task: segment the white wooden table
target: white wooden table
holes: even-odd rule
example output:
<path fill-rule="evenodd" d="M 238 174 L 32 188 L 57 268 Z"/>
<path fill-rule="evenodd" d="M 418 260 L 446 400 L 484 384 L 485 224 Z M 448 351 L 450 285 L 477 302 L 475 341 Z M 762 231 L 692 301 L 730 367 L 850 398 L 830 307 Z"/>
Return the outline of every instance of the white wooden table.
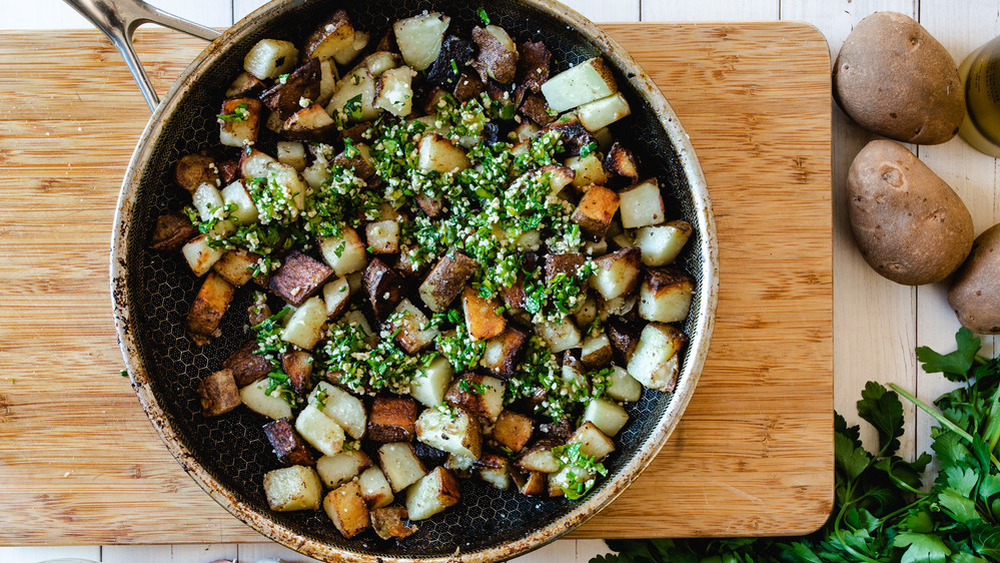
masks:
<path fill-rule="evenodd" d="M 900 286 L 879 277 L 868 267 L 854 246 L 847 220 L 844 181 L 852 158 L 872 136 L 857 127 L 833 107 L 834 292 L 835 405 L 851 421 L 857 421 L 854 406 L 866 381 L 897 382 L 927 400 L 936 398 L 946 387 L 938 377 L 920 377 L 913 350 L 924 344 L 946 352 L 954 348 L 953 336 L 959 325 L 945 298 L 944 284 L 915 288 Z M 914 17 L 947 48 L 957 62 L 986 40 L 1000 34 L 1000 0 L 730 0 L 564 0 L 568 4 L 596 22 L 635 21 L 803 20 L 817 26 L 827 38 L 833 58 L 854 24 L 874 11 L 894 10 Z M 34 563 L 52 558 L 73 557 L 111 563 L 203 563 L 222 558 L 251 563 L 264 558 L 279 558 L 288 563 L 312 561 L 273 543 L 248 544 L 141 546 L 0 547 L 0 563 Z M 997 160 L 978 153 L 957 138 L 940 146 L 910 148 L 958 193 L 972 212 L 977 234 L 1000 221 L 1000 170 Z M 0 0 L 0 29 L 69 29 L 90 27 L 87 22 L 59 0 Z M 227 27 L 262 4 L 263 0 L 153 0 L 154 4 L 177 15 L 215 27 Z M 588 561 L 593 555 L 608 552 L 601 540 L 560 540 L 539 551 L 517 559 L 518 563 L 543 562 L 566 563 Z M 912 455 L 928 449 L 930 419 L 907 406 L 907 426 L 902 441 L 903 451 Z M 984 338 L 989 351 L 995 346 L 994 338 Z"/>

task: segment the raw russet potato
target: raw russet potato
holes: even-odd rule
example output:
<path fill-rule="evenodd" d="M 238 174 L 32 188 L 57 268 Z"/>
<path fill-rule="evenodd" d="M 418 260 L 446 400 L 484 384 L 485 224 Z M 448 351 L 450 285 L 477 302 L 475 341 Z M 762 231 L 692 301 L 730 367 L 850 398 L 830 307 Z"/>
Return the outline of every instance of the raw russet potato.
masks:
<path fill-rule="evenodd" d="M 880 275 L 903 285 L 921 285 L 940 281 L 957 269 L 965 259 L 971 249 L 974 231 L 970 213 L 958 195 L 943 181 L 901 144 L 886 140 L 875 140 L 867 144 L 854 159 L 848 174 L 848 201 L 851 226 L 859 249 L 866 260 Z"/>
<path fill-rule="evenodd" d="M 965 104 L 956 64 L 944 47 L 913 19 L 895 12 L 878 12 L 865 18 L 853 29 L 840 50 L 833 71 L 834 96 L 845 112 L 863 127 L 880 134 L 900 141 L 921 144 L 936 144 L 945 142 L 956 134 L 965 114 Z"/>
<path fill-rule="evenodd" d="M 1000 334 L 1000 223 L 983 232 L 975 240 L 971 254 L 956 276 L 948 292 L 948 302 L 956 312 L 961 323 L 973 332 L 983 334 Z"/>

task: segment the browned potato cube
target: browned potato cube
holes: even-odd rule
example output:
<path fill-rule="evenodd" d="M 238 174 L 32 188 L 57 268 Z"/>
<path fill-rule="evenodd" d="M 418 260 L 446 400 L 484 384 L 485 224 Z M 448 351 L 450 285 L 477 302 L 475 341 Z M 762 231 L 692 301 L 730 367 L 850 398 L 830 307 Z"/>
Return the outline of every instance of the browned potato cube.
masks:
<path fill-rule="evenodd" d="M 528 333 L 516 327 L 508 325 L 504 332 L 490 339 L 486 344 L 481 362 L 482 366 L 488 369 L 496 375 L 506 379 L 512 376 L 523 355 L 528 338 Z"/>
<path fill-rule="evenodd" d="M 454 91 L 455 97 L 460 101 L 466 101 L 480 95 L 485 89 L 485 85 L 481 79 L 476 74 L 468 72 L 462 72 L 458 79 Z"/>
<path fill-rule="evenodd" d="M 573 222 L 578 224 L 584 235 L 590 240 L 595 242 L 603 239 L 619 207 L 620 197 L 616 192 L 602 186 L 592 185 L 588 188 L 585 188 L 585 192 L 571 218 Z"/>
<path fill-rule="evenodd" d="M 312 387 L 312 378 L 313 358 L 310 353 L 302 350 L 296 350 L 284 353 L 281 357 L 282 367 L 283 371 L 289 376 L 289 382 L 297 395 L 304 396 Z"/>
<path fill-rule="evenodd" d="M 362 495 L 361 488 L 358 481 L 351 481 L 326 494 L 323 503 L 323 508 L 341 534 L 346 538 L 351 538 L 361 533 L 370 527 L 371 523 L 368 508 Z"/>
<path fill-rule="evenodd" d="M 498 417 L 493 429 L 492 440 L 501 447 L 515 454 L 520 453 L 530 440 L 534 432 L 535 423 L 532 417 L 511 411 L 505 410 Z"/>
<path fill-rule="evenodd" d="M 158 217 L 150 244 L 150 249 L 156 251 L 170 252 L 178 250 L 189 240 L 199 234 L 198 229 L 190 221 L 187 216 L 181 213 L 170 213 Z"/>
<path fill-rule="evenodd" d="M 272 370 L 272 365 L 263 355 L 254 353 L 259 347 L 255 340 L 251 340 L 234 352 L 223 362 L 222 367 L 231 370 L 237 385 L 242 388 L 267 375 Z"/>
<path fill-rule="evenodd" d="M 223 316 L 227 310 L 236 289 L 223 278 L 211 271 L 206 277 L 189 311 L 186 322 L 187 331 L 196 344 L 200 346 L 207 344 L 215 334 Z"/>
<path fill-rule="evenodd" d="M 236 383 L 230 370 L 223 369 L 204 378 L 199 386 L 198 391 L 202 408 L 202 414 L 207 417 L 216 416 L 226 413 L 234 409 L 242 403 Z"/>
<path fill-rule="evenodd" d="M 598 331 L 596 334 L 592 334 L 583 341 L 581 352 L 581 362 L 587 368 L 592 370 L 602 368 L 610 364 L 613 358 L 613 352 L 611 344 L 606 334 L 602 331 Z"/>
<path fill-rule="evenodd" d="M 351 46 L 354 41 L 355 31 L 345 10 L 339 8 L 307 38 L 303 51 L 304 58 L 326 59 L 334 57 L 338 53 Z"/>
<path fill-rule="evenodd" d="M 269 108 L 276 113 L 283 122 L 293 114 L 302 109 L 300 102 L 303 98 L 312 103 L 319 97 L 321 73 L 319 59 L 310 59 L 285 77 L 284 81 L 279 80 L 270 88 L 260 95 L 260 100 Z"/>
<path fill-rule="evenodd" d="M 333 270 L 323 263 L 311 257 L 296 250 L 286 256 L 281 266 L 271 279 L 269 286 L 270 290 L 290 304 L 296 306 L 300 306 L 309 298 L 316 294 L 333 274 Z"/>
<path fill-rule="evenodd" d="M 626 296 L 634 292 L 640 284 L 641 250 L 633 246 L 624 248 L 594 260 L 595 269 L 589 283 L 605 299 L 609 300 L 621 296 Z"/>
<path fill-rule="evenodd" d="M 559 464 L 551 450 L 558 443 L 551 440 L 546 440 L 538 442 L 522 453 L 516 463 L 519 468 L 525 471 L 547 473 L 552 473 L 559 470 Z"/>
<path fill-rule="evenodd" d="M 219 118 L 220 124 L 220 141 L 222 145 L 240 147 L 250 145 L 256 142 L 263 119 L 262 105 L 260 101 L 254 98 L 232 98 L 224 101 L 219 115 L 224 116 Z"/>
<path fill-rule="evenodd" d="M 440 332 L 436 327 L 429 326 L 429 320 L 425 314 L 408 300 L 404 298 L 397 307 L 393 316 L 392 329 L 395 333 L 395 341 L 403 350 L 410 354 L 414 354 L 432 345 Z"/>
<path fill-rule="evenodd" d="M 297 111 L 289 117 L 281 124 L 280 133 L 288 139 L 317 141 L 322 140 L 336 129 L 336 123 L 320 104 L 313 104 Z"/>
<path fill-rule="evenodd" d="M 576 276 L 581 266 L 583 266 L 586 260 L 582 254 L 578 253 L 569 253 L 567 254 L 549 254 L 545 256 L 545 261 L 544 266 L 546 283 L 551 283 L 560 273 L 569 278 Z"/>
<path fill-rule="evenodd" d="M 541 495 L 546 492 L 546 485 L 547 481 L 545 473 L 533 471 L 530 471 L 525 474 L 521 475 L 515 472 L 511 474 L 521 494 L 528 496 L 536 496 Z"/>
<path fill-rule="evenodd" d="M 353 171 L 354 175 L 360 179 L 367 180 L 376 174 L 370 154 L 370 150 L 367 145 L 360 143 L 355 143 L 352 149 L 348 149 L 338 155 L 334 158 L 333 163 Z M 382 219 L 391 219 L 383 215 Z"/>
<path fill-rule="evenodd" d="M 495 377 L 479 374 L 469 373 L 460 378 L 455 379 L 446 393 L 445 399 L 448 403 L 462 408 L 472 413 L 494 421 L 503 409 L 503 400 L 505 384 Z"/>
<path fill-rule="evenodd" d="M 462 291 L 467 281 L 478 270 L 478 263 L 459 251 L 452 251 L 440 259 L 425 279 L 419 289 L 420 296 L 423 301 L 433 312 L 440 313 L 446 311 L 451 303 Z"/>
<path fill-rule="evenodd" d="M 389 506 L 372 510 L 370 513 L 372 525 L 377 535 L 381 538 L 387 540 L 391 538 L 396 538 L 400 539 L 405 538 L 413 534 L 417 530 L 416 526 L 408 526 L 402 521 L 408 518 L 407 512 L 405 506 Z"/>
<path fill-rule="evenodd" d="M 459 502 L 460 498 L 460 491 L 458 483 L 454 476 L 445 468 L 439 466 L 423 477 L 407 490 L 406 504 L 409 519 L 415 521 L 428 518 Z"/>
<path fill-rule="evenodd" d="M 507 490 L 509 487 L 510 479 L 509 462 L 506 458 L 491 452 L 483 453 L 482 457 L 476 464 L 478 473 L 481 479 L 499 490 Z"/>
<path fill-rule="evenodd" d="M 479 47 L 479 53 L 474 66 L 484 78 L 489 77 L 501 84 L 508 84 L 513 81 L 517 70 L 518 54 L 514 42 L 503 28 L 493 25 L 488 25 L 484 28 L 476 26 L 472 31 L 472 38 Z"/>
<path fill-rule="evenodd" d="M 220 183 L 219 171 L 213 158 L 203 153 L 196 153 L 181 157 L 174 168 L 174 181 L 193 195 L 199 186 L 204 183 L 218 187 Z"/>
<path fill-rule="evenodd" d="M 377 396 L 374 400 L 369 414 L 367 426 L 367 436 L 374 441 L 386 443 L 395 442 L 412 442 L 416 434 L 415 422 L 418 415 L 418 406 L 414 399 L 406 397 L 384 396 Z"/>
<path fill-rule="evenodd" d="M 556 119 L 556 115 L 553 115 L 543 96 L 536 94 L 530 94 L 524 98 L 519 110 L 521 114 L 540 126 L 544 127 L 550 124 Z"/>
<path fill-rule="evenodd" d="M 564 117 L 552 123 L 545 128 L 546 131 L 557 131 L 561 133 L 561 142 L 565 153 L 571 156 L 576 156 L 584 146 L 596 143 L 596 139 L 575 117 L 568 119 Z"/>
<path fill-rule="evenodd" d="M 255 97 L 267 87 L 260 79 L 245 71 L 237 76 L 223 95 L 227 98 L 242 97 Z"/>
<path fill-rule="evenodd" d="M 530 91 L 537 94 L 541 91 L 541 85 L 548 80 L 550 71 L 551 53 L 542 41 L 535 42 L 523 42 L 518 47 L 519 56 L 517 77 L 518 83 L 524 86 Z"/>
<path fill-rule="evenodd" d="M 494 299 L 487 299 L 480 296 L 476 290 L 471 287 L 463 288 L 462 299 L 463 309 L 465 316 L 466 325 L 472 340 L 483 340 L 491 338 L 503 332 L 506 325 L 506 319 L 496 311 L 500 308 L 500 303 Z"/>
<path fill-rule="evenodd" d="M 525 306 L 526 296 L 524 285 L 524 278 L 523 274 L 519 274 L 517 280 L 509 287 L 501 287 L 500 291 L 507 309 L 513 312 L 523 311 Z"/>
<path fill-rule="evenodd" d="M 253 272 L 260 255 L 241 250 L 235 249 L 227 251 L 213 266 L 212 269 L 224 278 L 232 285 L 236 287 L 241 287 L 250 281 L 253 277 Z"/>
<path fill-rule="evenodd" d="M 439 216 L 443 209 L 443 201 L 440 199 L 431 197 L 419 192 L 416 196 L 416 200 L 419 206 L 429 217 L 434 218 Z"/>
<path fill-rule="evenodd" d="M 632 152 L 620 143 L 616 141 L 608 151 L 604 161 L 604 168 L 608 173 L 626 178 L 631 183 L 637 182 L 639 178 L 637 164 Z"/>
<path fill-rule="evenodd" d="M 378 258 L 373 258 L 364 271 L 362 281 L 368 295 L 371 305 L 376 317 L 380 320 L 385 320 L 403 298 L 403 279 L 398 273 Z"/>
<path fill-rule="evenodd" d="M 398 222 L 394 220 L 383 220 L 369 223 L 366 227 L 366 237 L 370 251 L 376 254 L 395 254 L 399 253 L 400 226 Z"/>
<path fill-rule="evenodd" d="M 616 363 L 623 366 L 627 365 L 639 341 L 640 336 L 641 326 L 636 326 L 622 318 L 610 318 L 606 324 L 606 332 L 613 349 L 614 357 Z"/>
<path fill-rule="evenodd" d="M 639 312 L 640 317 L 650 321 L 671 323 L 683 321 L 687 316 L 691 305 L 694 289 L 694 280 L 687 274 L 679 270 L 668 268 L 655 268 L 648 271 L 640 289 Z"/>
<path fill-rule="evenodd" d="M 281 418 L 268 423 L 263 426 L 264 433 L 270 442 L 279 461 L 288 465 L 314 466 L 317 460 L 314 453 L 294 428 L 292 421 L 288 418 Z"/>

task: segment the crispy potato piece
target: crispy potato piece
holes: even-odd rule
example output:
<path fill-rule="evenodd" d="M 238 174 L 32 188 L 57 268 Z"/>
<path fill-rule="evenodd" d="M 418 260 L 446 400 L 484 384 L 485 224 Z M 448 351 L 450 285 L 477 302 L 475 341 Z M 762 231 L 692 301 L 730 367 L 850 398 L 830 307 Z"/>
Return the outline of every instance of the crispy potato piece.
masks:
<path fill-rule="evenodd" d="M 296 250 L 286 256 L 281 266 L 271 279 L 269 285 L 270 290 L 290 304 L 295 306 L 299 306 L 318 292 L 334 273 L 332 269 L 321 262 L 307 255 Z"/>
<path fill-rule="evenodd" d="M 354 175 L 361 179 L 366 180 L 371 178 L 375 175 L 374 162 L 370 155 L 370 148 L 365 143 L 354 143 L 351 148 L 346 149 L 334 158 L 333 163 L 344 167 L 353 171 Z"/>
<path fill-rule="evenodd" d="M 687 337 L 678 329 L 671 325 L 654 322 L 646 325 L 641 334 L 639 341 L 627 367 L 628 373 L 645 387 L 670 392 L 674 390 L 679 372 L 679 352 L 687 341 Z"/>
<path fill-rule="evenodd" d="M 174 181 L 192 195 L 203 182 L 217 187 L 220 183 L 219 173 L 214 158 L 204 153 L 194 153 L 180 158 L 175 166 L 174 173 Z"/>
<path fill-rule="evenodd" d="M 326 59 L 334 57 L 339 53 L 351 47 L 355 40 L 355 31 L 346 11 L 339 8 L 306 39 L 303 51 L 304 58 L 317 59 Z"/>
<path fill-rule="evenodd" d="M 315 510 L 319 508 L 322 491 L 322 485 L 318 476 L 313 468 L 296 465 L 267 472 L 264 476 L 264 488 L 270 508 L 276 511 Z"/>
<path fill-rule="evenodd" d="M 169 252 L 177 251 L 192 238 L 199 234 L 198 230 L 183 213 L 172 213 L 158 216 L 149 248 L 156 251 Z"/>
<path fill-rule="evenodd" d="M 324 485 L 329 488 L 334 489 L 358 476 L 362 472 L 372 466 L 372 459 L 361 450 L 344 450 L 333 456 L 321 456 L 316 463 L 316 469 Z"/>
<path fill-rule="evenodd" d="M 548 131 L 557 131 L 561 133 L 561 141 L 563 148 L 563 153 L 569 156 L 574 156 L 579 155 L 580 151 L 583 147 L 592 143 L 596 144 L 596 140 L 590 132 L 574 117 L 572 118 L 563 117 L 556 121 L 551 123 L 543 130 Z"/>
<path fill-rule="evenodd" d="M 377 442 L 389 443 L 394 442 L 412 442 L 416 435 L 416 428 L 415 423 L 418 413 L 417 402 L 411 398 L 379 395 L 375 398 L 372 404 L 368 419 L 367 434 L 369 438 Z"/>
<path fill-rule="evenodd" d="M 419 288 L 421 298 L 428 308 L 437 313 L 444 312 L 455 298 L 461 293 L 467 281 L 478 270 L 478 264 L 473 260 L 457 250 L 453 250 L 441 258 L 433 268 Z"/>
<path fill-rule="evenodd" d="M 494 421 L 503 409 L 505 385 L 500 379 L 480 374 L 468 373 L 453 382 L 445 396 L 445 400 L 450 404 L 462 408 L 467 411 Z"/>
<path fill-rule="evenodd" d="M 316 456 L 299 434 L 295 430 L 290 418 L 282 418 L 268 423 L 263 426 L 264 433 L 272 446 L 279 461 L 288 465 L 312 466 L 316 464 Z"/>
<path fill-rule="evenodd" d="M 378 258 L 373 258 L 365 270 L 362 280 L 375 315 L 380 320 L 385 320 L 402 299 L 403 291 L 403 279 L 398 273 Z"/>
<path fill-rule="evenodd" d="M 613 352 L 611 344 L 606 334 L 602 330 L 584 339 L 582 344 L 581 355 L 581 362 L 587 368 L 592 370 L 602 368 L 610 364 L 613 358 Z"/>
<path fill-rule="evenodd" d="M 405 351 L 410 354 L 416 353 L 432 345 L 440 332 L 436 327 L 428 327 L 429 320 L 425 314 L 408 300 L 404 298 L 396 308 L 396 313 L 400 315 L 392 324 L 392 330 L 397 332 L 395 338 L 396 343 Z"/>
<path fill-rule="evenodd" d="M 277 113 L 279 118 L 284 121 L 302 108 L 301 101 L 305 98 L 310 106 L 319 97 L 321 74 L 320 63 L 318 59 L 310 59 L 286 76 L 284 81 L 278 80 L 275 85 L 260 94 L 260 99 L 268 108 Z"/>
<path fill-rule="evenodd" d="M 233 287 L 241 287 L 250 281 L 253 277 L 253 269 L 260 257 L 256 254 L 247 252 L 243 250 L 236 249 L 225 252 L 221 258 L 212 267 L 213 270 L 228 281 Z"/>
<path fill-rule="evenodd" d="M 460 101 L 467 101 L 480 95 L 485 89 L 485 84 L 476 73 L 462 71 L 458 79 L 453 92 L 456 98 Z"/>
<path fill-rule="evenodd" d="M 579 253 L 568 253 L 564 254 L 550 254 L 546 255 L 544 264 L 545 278 L 546 283 L 550 283 L 560 274 L 570 278 L 575 277 L 580 269 L 586 261 L 585 257 Z"/>
<path fill-rule="evenodd" d="M 523 42 L 518 46 L 519 58 L 518 65 L 517 82 L 536 94 L 541 92 L 541 85 L 547 81 L 550 73 L 551 53 L 542 41 L 535 42 Z"/>
<path fill-rule="evenodd" d="M 612 346 L 616 363 L 620 365 L 627 365 L 634 352 L 639 340 L 641 328 L 619 317 L 611 317 L 606 322 L 606 332 L 609 340 Z"/>
<path fill-rule="evenodd" d="M 483 481 L 500 490 L 507 490 L 510 485 L 510 480 L 509 461 L 504 457 L 491 452 L 486 452 L 476 464 L 477 473 Z"/>
<path fill-rule="evenodd" d="M 488 340 L 484 352 L 481 365 L 496 375 L 508 380 L 513 374 L 524 353 L 528 339 L 528 334 L 522 330 L 509 324 L 507 328 L 500 334 Z"/>
<path fill-rule="evenodd" d="M 542 495 L 546 490 L 546 473 L 531 471 L 522 475 L 515 472 L 512 476 L 521 494 L 528 496 L 535 496 Z"/>
<path fill-rule="evenodd" d="M 450 17 L 437 12 L 426 12 L 412 17 L 398 20 L 393 23 L 393 32 L 395 40 L 401 54 L 407 65 L 418 71 L 422 71 L 430 66 L 438 56 L 442 45 L 445 32 L 450 22 Z"/>
<path fill-rule="evenodd" d="M 398 492 L 406 488 L 426 474 L 426 470 L 423 464 L 415 454 L 413 445 L 408 442 L 383 444 L 378 450 L 379 464 L 391 484 L 393 492 Z"/>
<path fill-rule="evenodd" d="M 260 345 L 254 340 L 250 340 L 243 346 L 235 351 L 223 362 L 222 367 L 231 370 L 238 387 L 244 387 L 267 375 L 271 371 L 272 365 L 263 355 L 254 353 Z"/>
<path fill-rule="evenodd" d="M 663 223 L 665 216 L 665 209 L 657 179 L 654 177 L 620 191 L 620 213 L 622 225 L 625 229 L 630 229 Z"/>
<path fill-rule="evenodd" d="M 471 164 L 464 148 L 455 145 L 448 139 L 436 133 L 430 132 L 423 135 L 418 146 L 418 160 L 417 167 L 423 171 L 433 171 L 443 173 L 460 171 L 469 168 Z"/>
<path fill-rule="evenodd" d="M 604 167 L 608 173 L 625 178 L 631 183 L 637 182 L 639 178 L 638 173 L 638 167 L 632 152 L 618 141 L 615 141 L 605 156 Z"/>
<path fill-rule="evenodd" d="M 234 409 L 242 403 L 236 383 L 231 370 L 223 369 L 204 378 L 197 389 L 201 404 L 203 416 L 210 417 L 224 414 Z"/>
<path fill-rule="evenodd" d="M 504 29 L 495 25 L 488 25 L 484 28 L 477 26 L 472 29 L 472 38 L 479 47 L 479 54 L 473 65 L 480 73 L 484 81 L 489 77 L 501 84 L 508 84 L 512 82 L 517 71 L 518 55 L 516 46 Z"/>
<path fill-rule="evenodd" d="M 545 127 L 551 124 L 555 120 L 557 116 L 553 114 L 542 96 L 535 94 L 529 94 L 524 98 L 520 107 L 520 113 L 541 127 Z"/>
<path fill-rule="evenodd" d="M 616 192 L 602 186 L 592 185 L 585 192 L 571 218 L 573 222 L 579 224 L 581 230 L 588 239 L 595 242 L 603 239 L 619 207 L 620 197 Z"/>
<path fill-rule="evenodd" d="M 313 104 L 294 113 L 283 122 L 280 129 L 281 134 L 289 139 L 317 141 L 323 140 L 336 130 L 336 123 L 323 107 L 318 104 Z"/>
<path fill-rule="evenodd" d="M 386 507 L 374 509 L 370 513 L 372 525 L 377 535 L 381 538 L 385 540 L 392 538 L 403 539 L 413 534 L 417 530 L 416 526 L 408 526 L 402 521 L 409 518 L 405 506 L 388 506 Z"/>
<path fill-rule="evenodd" d="M 220 118 L 220 141 L 221 145 L 240 147 L 251 145 L 256 142 L 259 134 L 260 127 L 264 120 L 261 102 L 255 98 L 232 98 L 224 101 L 221 108 L 220 115 L 229 116 L 228 120 Z"/>
<path fill-rule="evenodd" d="M 426 519 L 459 502 L 460 494 L 458 482 L 450 472 L 443 467 L 438 467 L 423 477 L 412 487 L 407 491 L 406 505 L 410 520 L 415 521 Z"/>
<path fill-rule="evenodd" d="M 352 538 L 363 532 L 371 526 L 370 515 L 358 481 L 351 481 L 326 494 L 323 503 L 324 510 L 333 522 L 338 531 L 346 538 Z"/>
<path fill-rule="evenodd" d="M 367 505 L 371 508 L 382 508 L 392 503 L 394 499 L 390 484 L 381 469 L 377 467 L 370 467 L 360 474 L 358 478 L 358 482 L 361 487 L 363 497 Z"/>
<path fill-rule="evenodd" d="M 312 355 L 308 352 L 300 350 L 292 350 L 281 355 L 282 370 L 289 376 L 289 382 L 297 395 L 304 396 L 312 386 L 312 378 L 313 359 Z"/>
<path fill-rule="evenodd" d="M 515 454 L 520 453 L 531 439 L 534 433 L 535 423 L 532 417 L 505 409 L 496 419 L 491 438 L 493 442 Z"/>
<path fill-rule="evenodd" d="M 506 318 L 496 312 L 500 305 L 496 299 L 486 299 L 480 296 L 476 290 L 468 286 L 463 289 L 462 302 L 466 325 L 472 340 L 486 340 L 502 333 L 506 325 Z"/>
<path fill-rule="evenodd" d="M 256 97 L 267 87 L 264 83 L 256 77 L 245 71 L 237 76 L 223 95 L 227 98 L 242 97 Z"/>
<path fill-rule="evenodd" d="M 590 285 L 600 293 L 602 297 L 609 300 L 620 296 L 632 294 L 637 288 L 640 282 L 640 265 L 641 251 L 638 247 L 630 246 L 594 260 L 595 271 L 590 280 Z"/>
<path fill-rule="evenodd" d="M 668 323 L 682 321 L 687 317 L 692 300 L 695 282 L 687 273 L 671 268 L 655 268 L 647 271 L 646 276 L 640 288 L 639 309 L 639 316 L 647 320 Z"/>
<path fill-rule="evenodd" d="M 417 439 L 426 444 L 454 455 L 478 459 L 482 450 L 482 432 L 478 419 L 463 409 L 455 408 L 446 413 L 434 408 L 428 408 L 421 413 L 416 422 Z"/>
<path fill-rule="evenodd" d="M 291 70 L 295 66 L 299 53 L 294 44 L 288 41 L 271 39 L 261 39 L 247 53 L 244 58 L 244 69 L 258 79 L 263 80 L 276 77 Z"/>
<path fill-rule="evenodd" d="M 473 41 L 450 35 L 443 40 L 440 52 L 435 60 L 428 69 L 426 77 L 427 81 L 445 89 L 452 89 L 457 83 L 461 74 L 452 66 L 452 61 L 456 61 L 454 65 L 460 69 L 473 59 L 475 53 Z"/>
<path fill-rule="evenodd" d="M 369 223 L 366 227 L 366 238 L 369 246 L 375 254 L 397 254 L 399 250 L 400 226 L 398 222 L 394 220 L 384 220 Z"/>
<path fill-rule="evenodd" d="M 206 277 L 189 311 L 186 322 L 186 326 L 188 333 L 194 342 L 200 346 L 207 344 L 214 337 L 223 316 L 227 310 L 235 292 L 235 288 L 214 272 L 210 272 Z"/>

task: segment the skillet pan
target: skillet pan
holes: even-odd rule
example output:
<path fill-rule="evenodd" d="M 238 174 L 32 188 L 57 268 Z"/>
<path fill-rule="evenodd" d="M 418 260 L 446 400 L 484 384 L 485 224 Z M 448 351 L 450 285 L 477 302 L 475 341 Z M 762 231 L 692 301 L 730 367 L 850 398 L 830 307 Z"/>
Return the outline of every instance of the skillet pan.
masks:
<path fill-rule="evenodd" d="M 368 533 L 346 541 L 322 512 L 271 512 L 262 489 L 262 474 L 280 466 L 263 434 L 264 418 L 243 408 L 214 419 L 203 419 L 195 390 L 200 381 L 246 340 L 247 291 L 239 294 L 221 325 L 222 336 L 200 349 L 186 335 L 182 323 L 199 285 L 180 255 L 160 255 L 147 250 L 156 217 L 187 205 L 186 193 L 171 182 L 173 165 L 181 156 L 218 145 L 217 111 L 230 80 L 242 70 L 243 55 L 261 38 L 285 39 L 299 44 L 333 9 L 346 8 L 356 28 L 380 38 L 395 20 L 432 9 L 452 16 L 451 30 L 464 35 L 478 22 L 476 10 L 461 0 L 384 0 L 351 3 L 333 0 L 277 0 L 253 12 L 213 41 L 189 66 L 159 104 L 151 87 L 142 88 L 154 112 L 136 147 L 122 185 L 115 220 L 110 268 L 114 317 L 125 363 L 140 403 L 179 465 L 218 503 L 262 534 L 306 555 L 325 561 L 458 561 L 479 562 L 505 560 L 545 544 L 583 523 L 616 498 L 646 467 L 675 428 L 695 388 L 708 351 L 718 291 L 718 248 L 708 191 L 688 137 L 659 89 L 630 56 L 591 22 L 559 3 L 540 0 L 497 0 L 488 4 L 489 18 L 506 29 L 516 41 L 543 40 L 553 53 L 553 74 L 594 56 L 604 56 L 630 103 L 633 115 L 612 128 L 616 138 L 627 140 L 646 174 L 659 177 L 669 218 L 684 218 L 695 230 L 677 264 L 696 279 L 695 297 L 684 330 L 691 340 L 683 353 L 681 373 L 673 394 L 644 390 L 641 401 L 626 406 L 631 420 L 616 439 L 618 450 L 603 462 L 609 471 L 581 501 L 525 497 L 513 491 L 498 491 L 476 480 L 461 481 L 462 502 L 432 519 L 420 522 L 417 534 L 399 542 L 383 541 Z M 127 59 L 135 57 L 128 42 L 138 21 L 157 21 L 198 35 L 198 25 L 161 18 L 161 13 L 141 3 L 116 15 L 124 31 L 109 35 Z M 264 138 L 257 145 L 268 153 L 276 140 Z M 200 35 L 209 39 L 211 30 L 201 27 Z M 140 82 L 145 74 L 132 68 Z"/>

